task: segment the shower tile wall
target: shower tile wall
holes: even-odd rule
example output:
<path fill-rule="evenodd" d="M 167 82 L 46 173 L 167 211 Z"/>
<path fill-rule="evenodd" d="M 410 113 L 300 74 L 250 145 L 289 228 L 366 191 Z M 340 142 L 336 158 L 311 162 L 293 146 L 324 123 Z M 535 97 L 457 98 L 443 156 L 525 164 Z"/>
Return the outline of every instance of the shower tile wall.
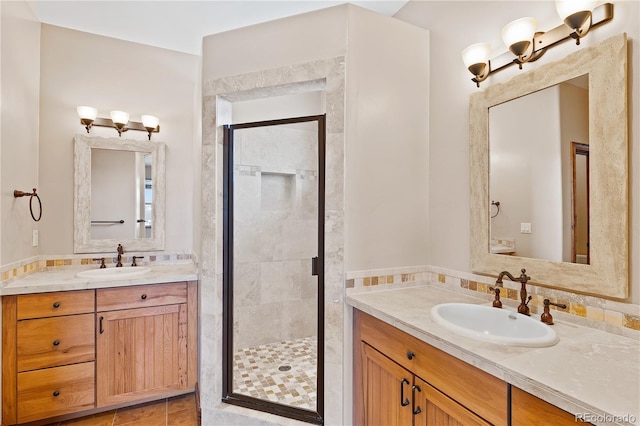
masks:
<path fill-rule="evenodd" d="M 234 185 L 234 349 L 246 348 L 281 341 L 315 336 L 317 328 L 317 278 L 311 275 L 311 258 L 317 255 L 317 131 L 313 130 L 298 128 L 294 125 L 261 127 L 236 130 L 234 134 L 235 155 Z"/>

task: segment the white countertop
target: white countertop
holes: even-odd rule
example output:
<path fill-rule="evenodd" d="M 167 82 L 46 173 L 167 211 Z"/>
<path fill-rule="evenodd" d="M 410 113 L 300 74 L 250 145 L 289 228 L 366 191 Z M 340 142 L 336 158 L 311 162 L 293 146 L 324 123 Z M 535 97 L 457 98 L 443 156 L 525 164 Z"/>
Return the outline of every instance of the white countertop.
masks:
<path fill-rule="evenodd" d="M 96 269 L 93 265 L 89 267 L 52 267 L 47 270 L 33 273 L 21 278 L 2 285 L 0 289 L 0 296 L 46 292 L 93 289 L 102 288 L 164 283 L 186 281 L 194 281 L 199 278 L 194 263 L 174 263 L 176 264 L 142 265 L 150 268 L 150 272 L 142 276 L 128 279 L 106 280 L 93 280 L 86 278 L 79 278 L 74 275 L 81 270 Z"/>
<path fill-rule="evenodd" d="M 619 418 L 590 418 L 593 424 L 627 424 L 640 425 L 640 341 L 554 319 L 554 329 L 561 340 L 553 346 L 544 348 L 533 348 L 497 345 L 457 335 L 434 322 L 430 317 L 430 309 L 437 304 L 453 302 L 489 304 L 484 300 L 445 290 L 432 285 L 351 294 L 346 297 L 347 304 L 388 323 L 413 336 L 544 400 L 574 414 L 587 413 L 598 416 L 619 416 Z"/>

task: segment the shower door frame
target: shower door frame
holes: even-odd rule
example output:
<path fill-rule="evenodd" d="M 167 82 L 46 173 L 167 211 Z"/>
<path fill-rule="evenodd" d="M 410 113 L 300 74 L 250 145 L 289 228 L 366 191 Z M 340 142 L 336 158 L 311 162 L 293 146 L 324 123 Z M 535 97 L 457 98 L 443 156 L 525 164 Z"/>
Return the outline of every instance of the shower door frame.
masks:
<path fill-rule="evenodd" d="M 326 118 L 326 114 L 237 124 L 224 125 L 223 160 L 224 165 L 223 174 L 223 344 L 223 355 L 223 402 L 314 424 L 323 424 L 324 412 L 324 284 L 325 182 Z M 317 275 L 317 355 L 316 411 L 308 410 L 265 400 L 233 392 L 233 361 L 234 355 L 233 334 L 233 222 L 234 149 L 233 131 L 240 129 L 261 127 L 317 121 L 318 127 L 318 249 L 316 258 L 310 260 Z"/>

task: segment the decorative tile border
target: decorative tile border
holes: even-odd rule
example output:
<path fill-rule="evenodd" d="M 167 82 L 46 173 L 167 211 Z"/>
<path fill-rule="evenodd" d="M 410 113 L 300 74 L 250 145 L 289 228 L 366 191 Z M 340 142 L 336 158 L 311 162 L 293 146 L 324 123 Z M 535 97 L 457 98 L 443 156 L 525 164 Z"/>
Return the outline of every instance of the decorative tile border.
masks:
<path fill-rule="evenodd" d="M 527 285 L 528 294 L 532 296 L 529 306 L 533 314 L 542 313 L 543 301 L 547 297 L 551 302 L 568 305 L 565 310 L 551 305 L 555 318 L 569 322 L 640 340 L 640 305 L 627 303 L 532 285 Z M 495 283 L 495 277 L 490 277 L 432 266 L 412 267 L 349 272 L 345 276 L 345 286 L 348 293 L 378 290 L 431 283 L 439 283 L 452 291 L 483 298 L 489 301 L 493 300 L 494 294 L 490 289 Z M 520 301 L 519 292 L 521 284 L 504 279 L 501 299 L 504 304 L 516 308 Z"/>
<path fill-rule="evenodd" d="M 38 256 L 9 264 L 0 267 L 0 280 L 3 285 L 12 281 L 23 278 L 28 275 L 38 272 L 60 267 L 72 267 L 92 265 L 93 264 L 97 265 L 101 262 L 93 260 L 104 257 L 107 267 L 114 267 L 117 262 L 117 257 L 110 253 L 106 254 L 94 254 L 89 257 L 85 254 L 75 255 L 43 256 Z M 133 263 L 133 256 L 143 255 L 144 258 L 135 260 L 139 265 L 183 263 L 188 262 L 193 262 L 197 264 L 197 258 L 194 253 L 186 252 L 172 252 L 136 253 L 132 252 L 123 256 L 121 261 L 124 265 Z"/>

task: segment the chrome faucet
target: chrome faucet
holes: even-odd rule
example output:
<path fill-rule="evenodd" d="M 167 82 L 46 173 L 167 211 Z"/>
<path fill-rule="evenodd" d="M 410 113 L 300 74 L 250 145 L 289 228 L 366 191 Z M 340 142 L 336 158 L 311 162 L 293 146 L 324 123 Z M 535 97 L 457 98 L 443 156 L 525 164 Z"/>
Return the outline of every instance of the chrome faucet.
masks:
<path fill-rule="evenodd" d="M 517 279 L 507 271 L 500 272 L 496 281 L 496 285 L 501 287 L 503 283 L 502 279 L 505 275 L 512 281 L 521 283 L 520 297 L 521 301 L 520 305 L 518 307 L 518 312 L 525 315 L 530 315 L 530 310 L 528 304 L 533 296 L 527 296 L 526 284 L 531 278 L 525 274 L 526 270 L 523 268 L 521 270 L 521 274 Z"/>
<path fill-rule="evenodd" d="M 122 256 L 124 253 L 124 249 L 122 245 L 120 244 L 118 244 L 117 251 L 118 255 L 117 256 L 117 262 L 116 267 L 122 267 Z"/>

